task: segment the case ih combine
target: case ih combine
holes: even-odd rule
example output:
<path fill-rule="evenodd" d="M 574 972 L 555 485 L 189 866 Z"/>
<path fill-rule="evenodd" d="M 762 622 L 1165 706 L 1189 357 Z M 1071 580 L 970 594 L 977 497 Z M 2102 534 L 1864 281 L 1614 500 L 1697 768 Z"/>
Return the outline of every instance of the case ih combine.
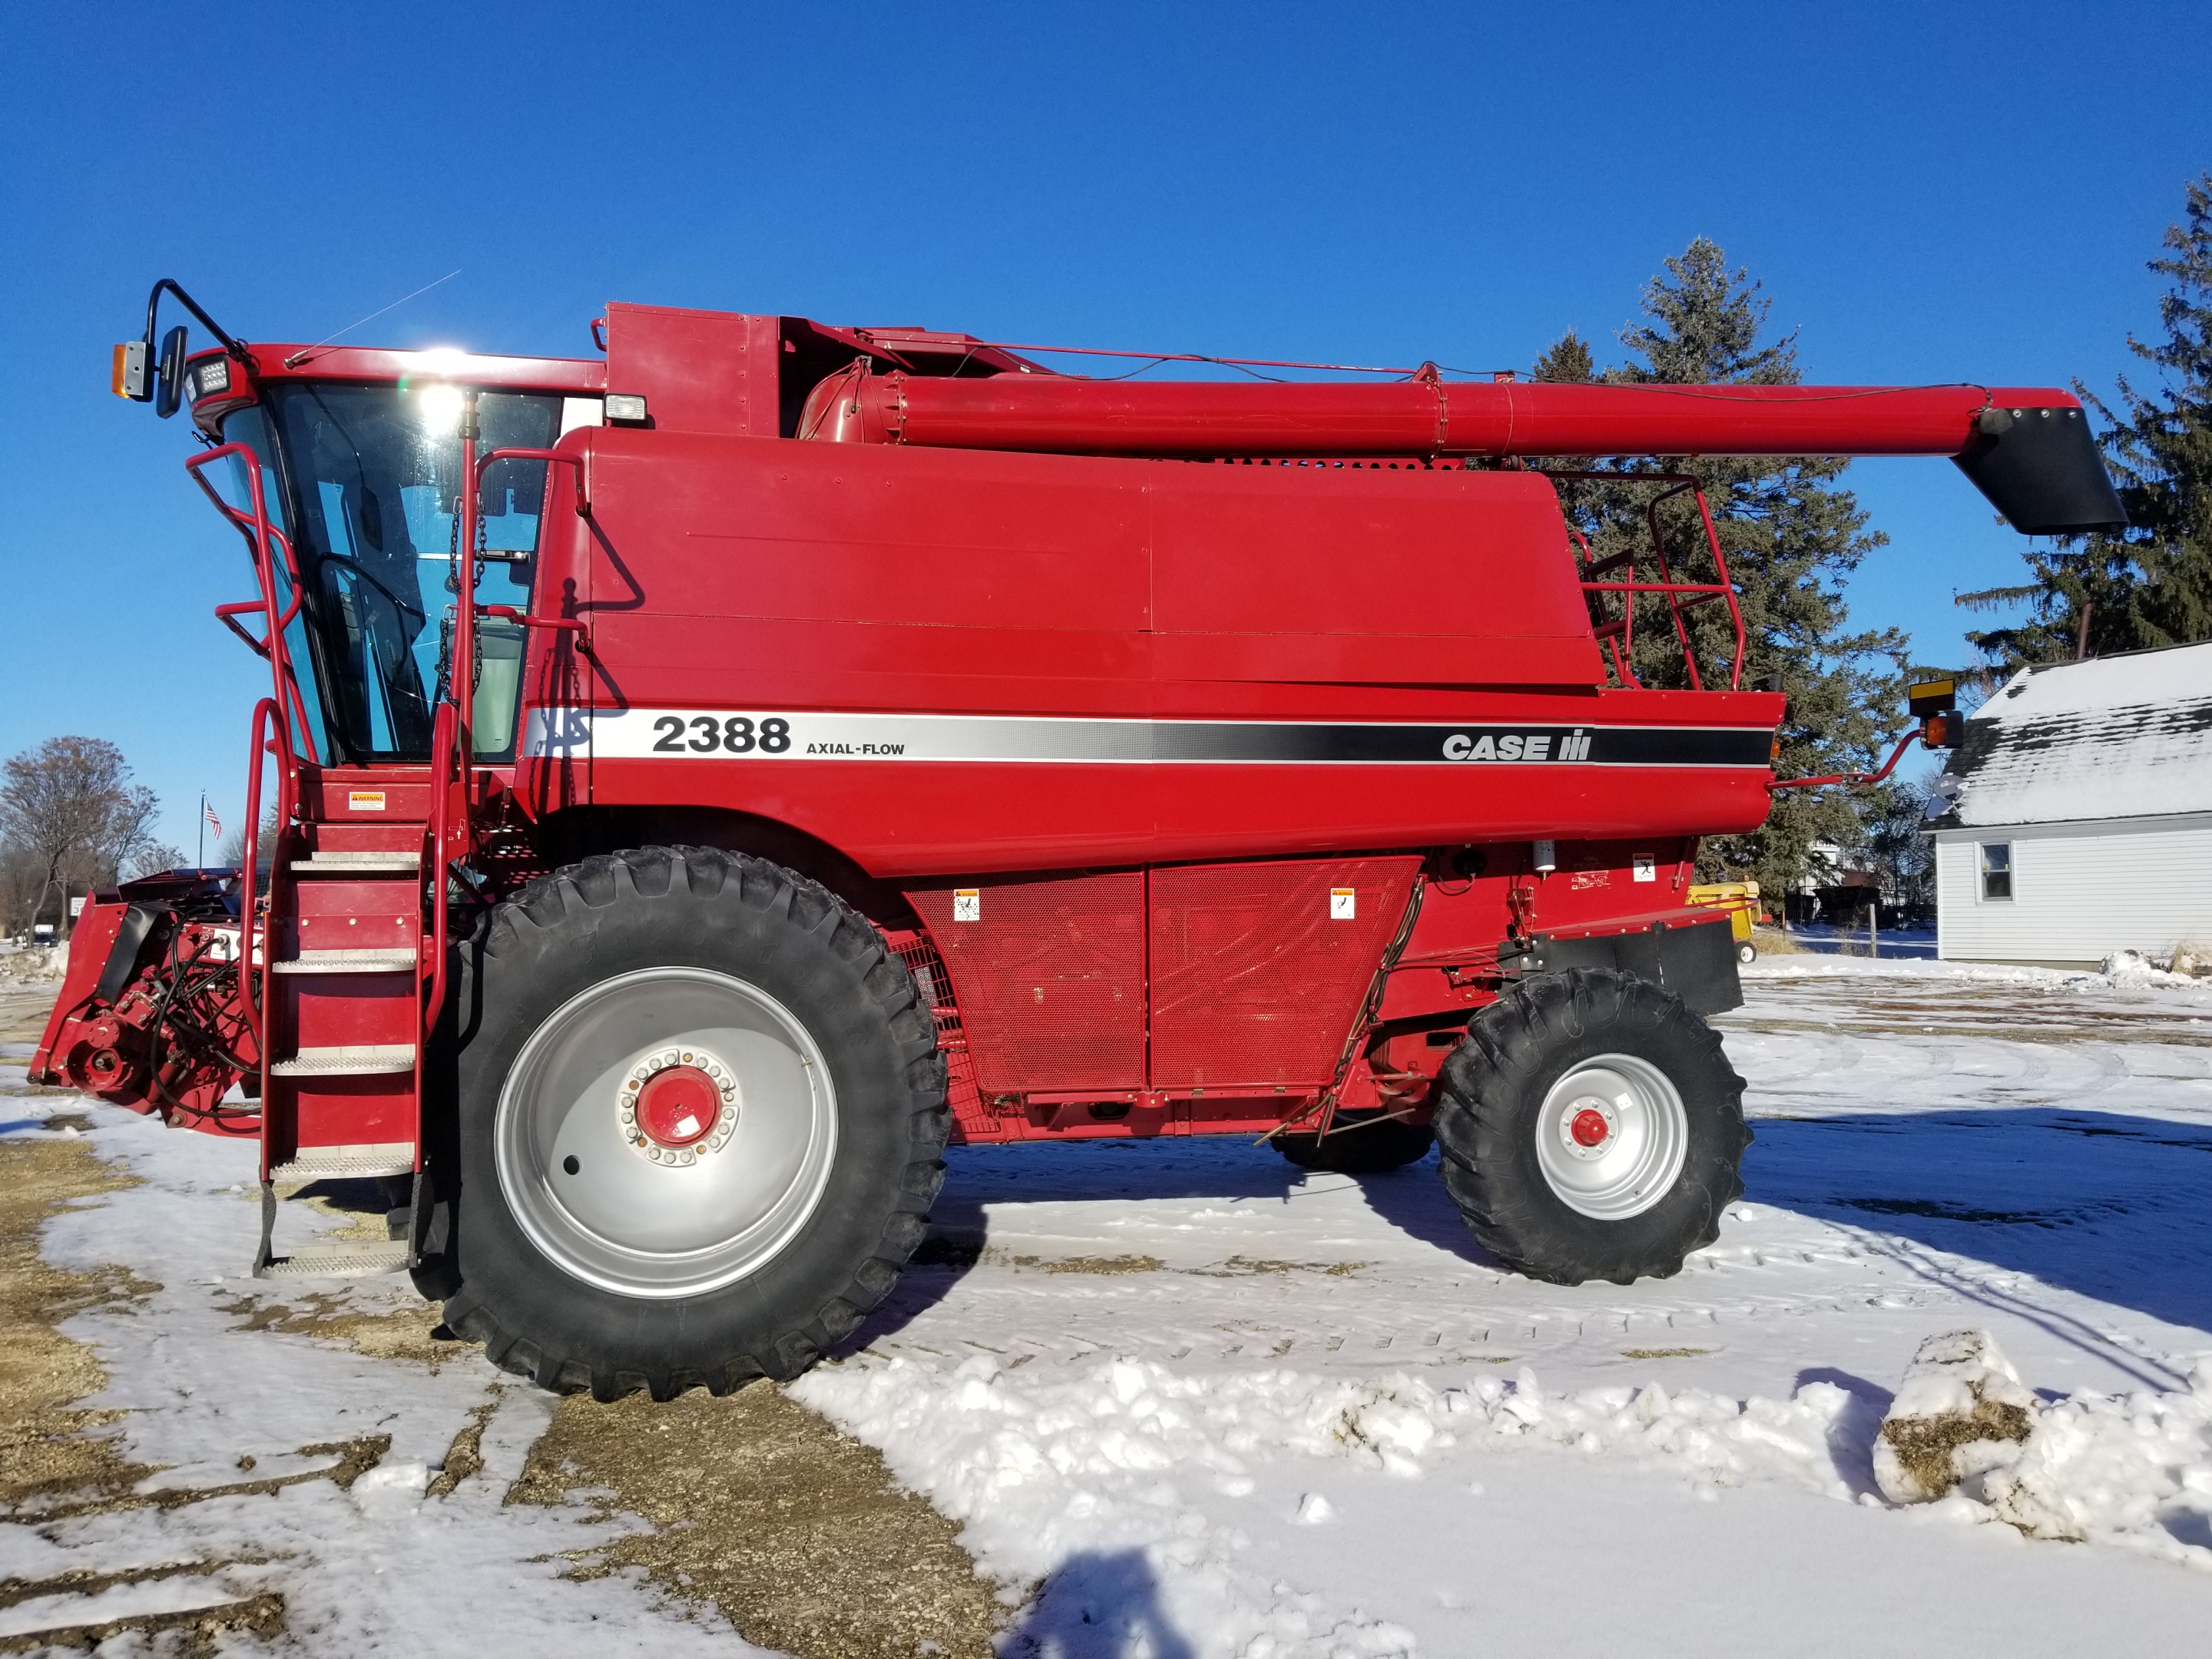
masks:
<path fill-rule="evenodd" d="M 140 343 L 117 349 L 117 390 L 191 415 L 209 447 L 186 465 L 249 548 L 256 593 L 217 612 L 273 672 L 251 724 L 249 822 L 276 813 L 266 881 L 195 870 L 131 883 L 89 904 L 33 1076 L 261 1148 L 264 1273 L 378 1266 L 377 1252 L 275 1254 L 274 1183 L 379 1177 L 407 1220 L 390 1254 L 495 1360 L 555 1389 L 670 1393 L 795 1372 L 860 1323 L 921 1239 L 945 1144 L 1236 1133 L 1317 1168 L 1389 1168 L 1441 1143 L 1443 1180 L 1481 1243 L 1520 1270 L 1565 1282 L 1674 1273 L 1741 1189 L 1741 1085 L 1701 1017 L 1739 1001 L 1729 918 L 1687 898 L 1698 836 L 1762 823 L 1783 696 L 1743 686 L 1744 634 L 1708 514 L 1705 568 L 1580 549 L 1535 456 L 1951 455 L 2019 530 L 2072 531 L 2122 518 L 2075 398 L 2055 389 L 1571 386 L 1443 380 L 1432 368 L 1373 384 L 1106 381 L 1069 376 L 969 336 L 631 306 L 609 307 L 599 358 L 579 361 L 240 343 L 165 282 Z M 1646 689 L 1633 672 L 1638 624 L 1680 643 L 1688 690 Z M 219 343 L 190 357 L 180 326 L 155 350 L 154 309 L 167 289 Z M 1730 647 L 1700 661 L 1691 610 L 1724 606 Z M 1694 483 L 1656 475 L 1650 487 L 1704 513 Z"/>

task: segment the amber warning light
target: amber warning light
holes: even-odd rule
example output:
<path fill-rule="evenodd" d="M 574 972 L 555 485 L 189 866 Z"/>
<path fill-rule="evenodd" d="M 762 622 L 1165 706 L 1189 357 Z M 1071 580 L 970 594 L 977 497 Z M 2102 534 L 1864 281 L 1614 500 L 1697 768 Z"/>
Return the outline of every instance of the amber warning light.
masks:
<path fill-rule="evenodd" d="M 1908 688 L 1908 706 L 1910 715 L 1922 721 L 1921 742 L 1928 749 L 1958 748 L 1962 744 L 1964 719 L 1956 710 L 1956 680 L 1948 678 L 1911 684 Z"/>
<path fill-rule="evenodd" d="M 138 401 L 145 401 L 149 395 L 146 386 L 149 353 L 145 343 L 134 341 L 118 344 L 112 349 L 112 388 L 115 395 Z"/>

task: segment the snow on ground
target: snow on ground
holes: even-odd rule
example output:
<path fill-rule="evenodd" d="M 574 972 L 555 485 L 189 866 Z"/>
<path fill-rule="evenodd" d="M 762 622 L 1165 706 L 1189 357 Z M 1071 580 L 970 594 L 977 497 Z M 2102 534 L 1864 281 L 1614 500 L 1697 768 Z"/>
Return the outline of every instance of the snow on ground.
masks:
<path fill-rule="evenodd" d="M 2211 1608 L 2212 1537 L 2212 987 L 2143 977 L 1822 959 L 1756 965 L 1747 1007 L 1723 1021 L 1759 1134 L 1722 1238 L 1674 1280 L 1564 1289 L 1508 1276 L 1480 1255 L 1441 1192 L 1433 1164 L 1366 1181 L 1300 1173 L 1238 1143 L 977 1149 L 955 1154 L 939 1220 L 983 1251 L 978 1265 L 915 1269 L 859 1355 L 805 1378 L 798 1395 L 884 1451 L 895 1471 L 969 1526 L 965 1540 L 988 1571 L 1048 1582 L 1010 1649 L 1058 1655 L 1852 1652 L 1951 1643 L 2044 1654 L 2125 1637 L 2193 1645 Z M 1893 1387 L 1924 1336 L 1965 1325 L 1990 1328 L 2047 1405 L 2011 1511 L 2042 1503 L 2043 1530 L 2109 1547 L 2033 1542 L 1969 1498 L 1896 1511 L 1875 1495 L 1869 1449 Z"/>
<path fill-rule="evenodd" d="M 254 1282 L 246 1272 L 258 1231 L 254 1152 L 65 1096 L 0 1098 L 0 1133 L 77 1135 L 148 1184 L 84 1201 L 47 1224 L 41 1254 L 77 1271 L 118 1266 L 157 1287 L 134 1301 L 77 1316 L 63 1330 L 94 1346 L 111 1382 L 85 1405 L 120 1411 L 119 1444 L 131 1460 L 162 1467 L 138 1489 L 160 1497 L 153 1505 L 36 1518 L 36 1504 L 0 1520 L 0 1581 L 155 1573 L 88 1595 L 61 1593 L 0 1607 L 0 1641 L 28 1632 L 282 1595 L 289 1638 L 308 1651 L 352 1656 L 580 1652 L 584 1632 L 595 1655 L 726 1656 L 755 1652 L 718 1620 L 652 1605 L 641 1586 L 623 1577 L 573 1581 L 564 1553 L 587 1551 L 624 1529 L 580 1508 L 502 1504 L 502 1498 L 550 1418 L 552 1398 L 520 1385 L 463 1346 L 437 1367 L 371 1357 L 330 1340 L 265 1330 L 241 1341 L 240 1297 L 293 1301 L 319 1290 L 368 1315 L 416 1300 L 406 1280 Z M 482 1469 L 437 1498 L 425 1492 L 459 1434 L 480 1422 Z M 338 1469 L 364 1437 L 370 1467 L 343 1489 L 329 1479 L 177 1502 L 207 1490 Z M 0 1090 L 21 1090 L 27 1045 L 9 1044 L 0 1056 Z M 279 1244 L 306 1243 L 307 1220 L 288 1212 Z M 225 1651 L 252 1651 L 255 1644 L 234 1634 Z M 320 1229 L 348 1220 L 309 1213 Z"/>
<path fill-rule="evenodd" d="M 2211 1606 L 2212 1398 L 2212 987 L 2127 968 L 2110 975 L 1824 957 L 1764 960 L 1747 971 L 1749 1005 L 1723 1020 L 1759 1136 L 1721 1239 L 1674 1280 L 1563 1289 L 1506 1275 L 1474 1246 L 1426 1162 L 1381 1178 L 1307 1175 L 1242 1140 L 956 1151 L 932 1246 L 847 1354 L 793 1392 L 882 1450 L 896 1474 L 956 1518 L 987 1571 L 1039 1589 L 1005 1650 L 1071 1659 L 1403 1654 L 1860 1654 L 1948 1644 L 2036 1656 L 2097 1645 L 2195 1647 Z M 64 1327 L 99 1347 L 129 1455 L 172 1467 L 154 1485 L 212 1486 L 338 1462 L 306 1449 L 390 1435 L 377 1466 L 344 1491 L 332 1482 L 0 1529 L 0 1578 L 191 1560 L 218 1571 L 102 1593 L 223 1599 L 279 1589 L 294 1635 L 313 1651 L 745 1652 L 726 1627 L 656 1602 L 629 1579 L 566 1580 L 562 1559 L 623 1523 L 500 1502 L 548 1406 L 461 1349 L 434 1372 L 301 1335 L 231 1341 L 255 1224 L 249 1153 L 93 1108 L 92 1144 L 150 1184 L 88 1200 L 49 1224 L 46 1253 L 63 1265 L 121 1264 L 162 1289 Z M 1897 1510 L 1875 1495 L 1869 1449 L 1890 1391 L 1927 1335 L 1967 1326 L 1989 1328 L 2041 1401 L 2038 1433 L 2008 1490 Z M 439 1498 L 423 1486 L 473 1413 L 484 1419 L 484 1472 Z M 356 1307 L 396 1305 L 404 1280 L 344 1290 Z"/>
<path fill-rule="evenodd" d="M 0 981 L 15 981 L 27 984 L 59 981 L 66 975 L 70 946 L 65 942 L 57 945 L 33 947 L 23 946 L 11 940 L 0 940 Z"/>

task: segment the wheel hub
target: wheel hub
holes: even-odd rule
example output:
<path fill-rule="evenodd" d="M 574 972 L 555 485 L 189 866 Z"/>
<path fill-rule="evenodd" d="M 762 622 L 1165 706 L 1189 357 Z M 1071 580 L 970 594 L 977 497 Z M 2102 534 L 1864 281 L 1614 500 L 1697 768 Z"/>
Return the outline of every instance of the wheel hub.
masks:
<path fill-rule="evenodd" d="M 749 1275 L 783 1250 L 807 1221 L 827 1184 L 838 1147 L 836 1095 L 826 1058 L 797 1015 L 761 988 L 716 970 L 670 965 L 630 971 L 584 989 L 548 1014 L 513 1062 L 500 1096 L 494 1139 L 501 1190 L 520 1227 L 547 1260 L 577 1279 L 623 1296 L 698 1296 Z"/>
<path fill-rule="evenodd" d="M 1553 1193 L 1570 1208 L 1594 1218 L 1616 1222 L 1642 1213 L 1663 1200 L 1681 1173 L 1688 1150 L 1688 1116 L 1679 1090 L 1662 1069 L 1639 1056 L 1606 1053 L 1579 1061 L 1553 1084 L 1538 1109 L 1535 1138 L 1538 1166 Z"/>
<path fill-rule="evenodd" d="M 736 1073 L 716 1056 L 699 1048 L 672 1048 L 654 1053 L 632 1066 L 619 1085 L 618 1114 L 624 1136 L 633 1150 L 650 1162 L 684 1168 L 727 1145 L 738 1115 Z"/>
<path fill-rule="evenodd" d="M 1602 1148 L 1614 1131 L 1612 1121 L 1601 1106 L 1594 1104 L 1581 1107 L 1568 1122 L 1570 1136 L 1576 1147 L 1586 1152 L 1595 1152 Z"/>

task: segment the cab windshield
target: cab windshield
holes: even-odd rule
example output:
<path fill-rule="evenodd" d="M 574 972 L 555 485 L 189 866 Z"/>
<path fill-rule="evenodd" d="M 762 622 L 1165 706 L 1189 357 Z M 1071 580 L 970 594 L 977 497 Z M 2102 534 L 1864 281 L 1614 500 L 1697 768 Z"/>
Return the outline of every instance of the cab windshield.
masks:
<path fill-rule="evenodd" d="M 502 461 L 486 473 L 477 546 L 465 559 L 458 542 L 463 393 L 451 385 L 381 386 L 307 383 L 270 388 L 262 406 L 231 416 L 224 436 L 249 444 L 282 479 L 270 510 L 294 540 L 305 595 L 293 651 L 319 690 L 318 747 L 331 760 L 419 763 L 429 757 L 434 708 L 449 677 L 459 584 L 471 582 L 477 602 L 527 608 L 534 579 L 547 465 L 536 461 Z M 517 623 L 479 620 L 471 723 L 479 760 L 511 757 L 526 633 Z M 560 396 L 489 392 L 478 394 L 479 449 L 549 447 L 558 435 L 563 403 Z"/>

